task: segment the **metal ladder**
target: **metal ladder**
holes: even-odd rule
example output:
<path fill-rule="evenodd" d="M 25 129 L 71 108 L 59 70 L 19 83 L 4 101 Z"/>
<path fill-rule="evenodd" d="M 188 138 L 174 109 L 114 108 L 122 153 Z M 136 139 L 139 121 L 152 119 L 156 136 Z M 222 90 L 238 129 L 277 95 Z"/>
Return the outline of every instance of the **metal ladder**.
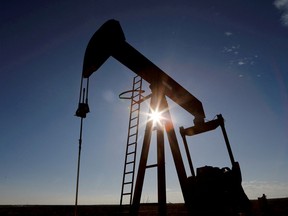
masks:
<path fill-rule="evenodd" d="M 127 205 L 132 205 L 132 197 L 134 182 L 135 167 L 137 147 L 138 131 L 139 124 L 140 106 L 143 91 L 142 90 L 142 78 L 139 76 L 135 76 L 133 79 L 133 89 L 125 92 L 120 95 L 127 93 L 131 93 L 131 97 L 119 97 L 123 99 L 131 99 L 130 110 L 129 120 L 128 133 L 126 148 L 124 168 L 122 184 L 120 203 L 120 206 L 124 205 L 123 197 L 126 196 L 128 197 L 125 200 Z"/>

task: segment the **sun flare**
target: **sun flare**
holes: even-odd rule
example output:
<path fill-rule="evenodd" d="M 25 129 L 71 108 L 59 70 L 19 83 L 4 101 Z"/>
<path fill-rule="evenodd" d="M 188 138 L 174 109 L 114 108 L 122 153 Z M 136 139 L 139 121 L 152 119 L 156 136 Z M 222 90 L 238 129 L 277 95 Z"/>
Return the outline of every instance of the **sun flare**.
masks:
<path fill-rule="evenodd" d="M 164 118 L 162 114 L 162 112 L 160 112 L 157 110 L 150 110 L 152 111 L 148 114 L 149 118 L 148 121 L 153 121 L 153 124 L 161 124 L 161 122 Z"/>

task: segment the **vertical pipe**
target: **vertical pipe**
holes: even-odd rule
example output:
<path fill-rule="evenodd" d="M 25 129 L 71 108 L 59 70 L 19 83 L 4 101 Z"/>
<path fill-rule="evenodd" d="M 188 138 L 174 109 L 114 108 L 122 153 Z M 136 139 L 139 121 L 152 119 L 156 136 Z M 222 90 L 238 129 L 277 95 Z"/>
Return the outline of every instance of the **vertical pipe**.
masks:
<path fill-rule="evenodd" d="M 224 124 L 224 120 L 221 114 L 220 114 L 218 115 L 217 116 L 217 117 L 220 121 L 220 127 L 221 127 L 225 142 L 228 152 L 232 166 L 236 163 L 235 162 L 234 158 L 230 144 L 227 133 L 226 134 L 226 130 Z"/>
<path fill-rule="evenodd" d="M 85 103 L 88 104 L 88 98 L 89 84 L 89 78 L 87 78 L 86 89 Z M 84 95 L 83 94 L 83 96 L 84 96 Z M 84 102 L 84 101 L 83 100 L 83 102 Z"/>
<path fill-rule="evenodd" d="M 81 154 L 82 142 L 82 138 L 83 122 L 83 117 L 81 117 L 80 126 L 79 143 L 78 155 L 77 172 L 76 189 L 75 206 L 75 216 L 79 215 L 78 214 L 78 194 L 79 184 L 80 168 Z M 85 94 L 85 87 L 83 90 L 83 97 Z M 84 96 L 82 99 L 84 103 Z M 79 104 L 81 101 L 82 100 L 79 100 Z M 81 82 L 81 87 L 82 85 L 82 80 Z M 80 96 L 81 98 L 81 94 L 80 92 Z"/>
<path fill-rule="evenodd" d="M 182 137 L 185 149 L 186 154 L 188 161 L 188 162 L 192 176 L 194 177 L 196 176 L 195 173 L 193 166 L 191 157 L 188 146 L 187 141 L 185 134 L 184 129 L 183 127 L 180 127 L 180 133 Z"/>
<path fill-rule="evenodd" d="M 82 95 L 82 90 L 83 80 L 83 76 L 81 76 L 80 87 L 79 100 L 78 104 L 79 103 L 80 104 L 81 103 Z"/>
<path fill-rule="evenodd" d="M 79 183 L 80 167 L 81 152 L 82 142 L 82 134 L 83 122 L 83 118 L 81 118 L 80 129 L 79 147 L 78 153 L 78 157 L 77 172 L 76 189 L 75 207 L 75 216 L 79 215 L 78 214 L 78 193 Z"/>

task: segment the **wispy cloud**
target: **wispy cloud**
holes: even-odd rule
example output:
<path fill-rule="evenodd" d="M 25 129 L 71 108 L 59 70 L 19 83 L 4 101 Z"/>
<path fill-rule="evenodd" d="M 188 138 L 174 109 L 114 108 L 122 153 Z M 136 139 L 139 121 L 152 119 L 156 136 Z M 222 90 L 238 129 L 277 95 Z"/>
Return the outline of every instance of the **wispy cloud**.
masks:
<path fill-rule="evenodd" d="M 232 32 L 228 32 L 228 31 L 224 33 L 227 37 L 232 36 L 234 34 Z"/>
<path fill-rule="evenodd" d="M 281 22 L 282 22 L 284 26 L 288 27 L 288 0 L 275 0 L 274 3 L 275 7 L 280 10 L 282 14 L 281 17 Z"/>
<path fill-rule="evenodd" d="M 235 45 L 223 48 L 222 52 L 230 58 L 229 63 L 230 66 L 235 65 L 239 66 L 248 65 L 254 65 L 258 58 L 258 55 L 256 54 L 244 54 L 241 51 L 239 43 L 238 45 Z"/>

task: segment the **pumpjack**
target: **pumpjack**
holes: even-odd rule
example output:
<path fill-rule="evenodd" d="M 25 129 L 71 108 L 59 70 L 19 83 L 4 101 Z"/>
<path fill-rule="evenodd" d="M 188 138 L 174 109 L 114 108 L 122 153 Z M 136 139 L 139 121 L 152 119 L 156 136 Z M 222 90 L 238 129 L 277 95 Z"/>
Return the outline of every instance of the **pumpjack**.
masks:
<path fill-rule="evenodd" d="M 185 204 L 190 211 L 205 215 L 214 213 L 218 213 L 224 215 L 236 215 L 240 213 L 249 214 L 250 203 L 241 185 L 242 181 L 241 172 L 239 164 L 234 158 L 225 128 L 223 116 L 218 114 L 216 119 L 209 121 L 205 121 L 205 113 L 201 102 L 183 87 L 134 48 L 126 41 L 122 28 L 117 20 L 107 20 L 95 33 L 90 40 L 85 52 L 81 82 L 79 102 L 76 116 L 81 117 L 81 124 L 83 119 L 89 111 L 88 100 L 88 93 L 89 77 L 100 68 L 103 63 L 111 56 L 127 67 L 150 84 L 151 93 L 150 97 L 150 110 L 161 112 L 165 117 L 165 121 L 157 127 L 157 164 L 154 166 L 157 168 L 158 194 L 158 206 L 160 215 L 166 215 L 166 192 L 164 142 L 164 132 L 166 132 L 178 177 Z M 231 168 L 227 167 L 222 168 L 207 166 L 198 168 L 195 173 L 186 137 L 211 131 L 219 127 L 219 125 L 222 131 L 230 159 L 231 163 Z M 131 201 L 131 214 L 137 215 L 140 205 L 141 196 L 145 174 L 145 170 L 152 165 L 147 165 L 147 161 L 151 139 L 151 135 L 153 128 L 153 121 L 147 121 L 134 192 Z M 184 145 L 188 162 L 192 175 L 188 177 L 187 175 L 176 134 L 169 110 L 168 103 L 166 97 L 171 99 L 194 117 L 193 126 L 188 128 L 180 127 L 180 132 Z M 82 86 L 86 80 L 86 91 Z M 140 99 L 134 103 L 140 103 L 144 99 Z"/>

